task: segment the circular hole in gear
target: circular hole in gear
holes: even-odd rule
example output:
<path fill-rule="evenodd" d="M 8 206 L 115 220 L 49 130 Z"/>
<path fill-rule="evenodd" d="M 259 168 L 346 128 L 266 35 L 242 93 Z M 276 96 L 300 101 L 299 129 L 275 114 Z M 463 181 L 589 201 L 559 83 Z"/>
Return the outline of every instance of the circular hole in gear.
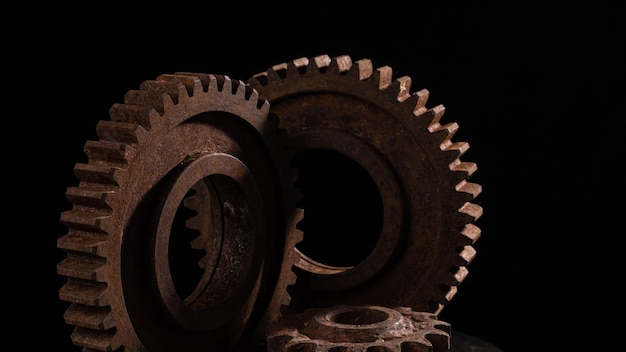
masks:
<path fill-rule="evenodd" d="M 348 325 L 362 325 L 373 324 L 378 323 L 384 321 L 389 318 L 389 315 L 385 312 L 379 310 L 369 309 L 365 309 L 355 308 L 355 309 L 342 312 L 336 314 L 332 316 L 330 320 L 336 323 Z"/>
<path fill-rule="evenodd" d="M 291 165 L 299 170 L 299 176 L 295 186 L 302 189 L 302 197 L 298 205 L 304 210 L 304 218 L 297 226 L 303 233 L 303 239 L 296 248 L 303 254 L 319 263 L 330 266 L 345 267 L 355 266 L 364 260 L 376 246 L 381 234 L 383 223 L 383 209 L 381 196 L 374 181 L 362 166 L 350 158 L 336 151 L 315 149 L 297 152 Z"/>

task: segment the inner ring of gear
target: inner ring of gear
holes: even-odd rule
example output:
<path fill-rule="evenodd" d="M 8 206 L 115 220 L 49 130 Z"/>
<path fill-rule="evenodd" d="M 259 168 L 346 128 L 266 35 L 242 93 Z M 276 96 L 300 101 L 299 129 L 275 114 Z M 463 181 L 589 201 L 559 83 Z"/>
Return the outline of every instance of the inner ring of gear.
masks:
<path fill-rule="evenodd" d="M 127 91 L 123 104 L 114 104 L 110 110 L 110 120 L 102 120 L 97 124 L 98 140 L 86 142 L 84 149 L 88 162 L 75 164 L 74 170 L 80 184 L 67 188 L 66 195 L 73 207 L 61 214 L 61 223 L 68 227 L 68 233 L 58 239 L 56 246 L 68 255 L 57 266 L 57 273 L 68 279 L 59 292 L 60 298 L 70 304 L 64 314 L 65 321 L 74 327 L 71 337 L 74 344 L 90 351 L 232 351 L 242 344 L 260 344 L 265 326 L 278 319 L 280 308 L 290 302 L 286 287 L 295 282 L 295 275 L 290 270 L 296 259 L 292 248 L 302 238 L 295 227 L 302 214 L 296 209 L 291 172 L 287 163 L 286 140 L 266 101 L 259 98 L 255 90 L 226 76 L 197 73 L 178 73 L 143 82 L 138 90 Z M 184 282 L 190 274 L 178 269 L 188 253 L 193 253 L 191 267 L 201 272 L 190 284 Z M 187 251 L 178 254 L 182 242 Z"/>
<path fill-rule="evenodd" d="M 382 205 L 384 209 L 382 229 L 376 245 L 366 258 L 356 265 L 348 267 L 339 267 L 325 264 L 309 257 L 297 248 L 295 249 L 301 259 L 295 265 L 300 269 L 316 274 L 308 277 L 308 284 L 321 291 L 334 291 L 348 289 L 359 285 L 369 280 L 383 269 L 388 262 L 392 260 L 403 240 L 401 236 L 405 222 L 400 190 L 394 175 L 385 163 L 378 156 L 375 150 L 352 135 L 333 130 L 318 133 L 314 130 L 307 130 L 306 133 L 297 133 L 290 137 L 291 144 L 295 150 L 311 150 L 322 149 L 335 151 L 347 156 L 362 166 L 369 173 L 377 176 L 375 180 L 378 190 L 381 194 Z"/>
<path fill-rule="evenodd" d="M 476 169 L 476 164 L 459 160 L 469 147 L 467 142 L 453 142 L 452 138 L 459 126 L 455 123 L 442 124 L 443 106 L 427 108 L 428 90 L 411 92 L 411 78 L 405 77 L 394 78 L 390 67 L 385 66 L 375 69 L 368 58 L 354 62 L 349 56 L 330 57 L 323 55 L 313 58 L 301 58 L 277 65 L 250 77 L 247 83 L 258 91 L 260 97 L 269 101 L 271 111 L 280 117 L 280 127 L 286 131 L 295 156 L 312 149 L 333 151 L 349 157 L 361 165 L 376 184 L 383 203 L 384 229 L 393 229 L 393 241 L 382 240 L 388 233 L 382 231 L 374 252 L 385 254 L 375 267 L 366 259 L 349 268 L 334 267 L 325 263 L 313 263 L 304 255 L 294 268 L 299 282 L 291 291 L 292 311 L 313 307 L 325 307 L 340 304 L 369 304 L 373 302 L 385 306 L 408 306 L 418 311 L 439 313 L 454 295 L 467 274 L 467 266 L 476 255 L 472 244 L 480 237 L 480 229 L 473 224 L 482 214 L 482 208 L 471 202 L 481 191 L 480 185 L 468 182 L 468 178 Z M 313 235 L 305 229 L 303 242 Z M 331 248 L 334 239 L 324 245 Z M 304 205 L 305 221 L 308 208 Z M 307 199 L 305 187 L 303 199 Z"/>
<path fill-rule="evenodd" d="M 172 178 L 173 185 L 169 188 L 162 206 L 157 206 L 157 225 L 154 251 L 154 266 L 156 281 L 163 304 L 179 324 L 190 330 L 205 331 L 216 328 L 230 320 L 229 313 L 246 304 L 247 297 L 255 297 L 258 291 L 261 277 L 259 273 L 262 258 L 259 254 L 267 251 L 262 247 L 266 241 L 259 235 L 264 225 L 260 212 L 251 209 L 259 209 L 262 203 L 259 189 L 246 166 L 239 160 L 227 154 L 209 154 L 196 159 L 188 165 L 184 165 Z M 170 270 L 162 270 L 170 267 L 169 243 L 175 214 L 187 194 L 198 182 L 211 183 L 210 187 L 216 190 L 214 198 L 220 198 L 219 216 L 213 217 L 220 222 L 212 225 L 221 231 L 219 249 L 207 254 L 215 256 L 214 265 L 205 268 L 204 272 L 197 285 L 187 297 L 180 297 Z"/>

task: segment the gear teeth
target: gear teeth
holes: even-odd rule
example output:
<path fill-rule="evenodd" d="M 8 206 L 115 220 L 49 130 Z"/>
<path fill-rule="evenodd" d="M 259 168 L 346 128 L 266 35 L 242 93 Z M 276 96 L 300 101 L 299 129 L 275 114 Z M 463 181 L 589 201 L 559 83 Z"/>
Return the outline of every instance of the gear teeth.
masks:
<path fill-rule="evenodd" d="M 75 345 L 83 346 L 83 351 L 88 351 L 92 350 L 99 351 L 115 351 L 119 346 L 115 346 L 113 343 L 116 332 L 115 329 L 104 331 L 99 331 L 77 327 L 70 336 Z"/>
<path fill-rule="evenodd" d="M 69 251 L 74 251 L 92 254 L 102 256 L 103 249 L 102 246 L 106 242 L 107 236 L 106 234 L 90 233 L 85 233 L 74 230 L 70 230 L 68 234 L 64 235 L 57 240 L 57 247 L 62 250 Z"/>
<path fill-rule="evenodd" d="M 103 306 L 108 304 L 104 294 L 106 290 L 106 284 L 102 283 L 77 279 L 69 277 L 67 282 L 60 290 L 59 294 L 61 299 L 68 302 L 77 303 L 92 306 Z"/>
<path fill-rule="evenodd" d="M 387 66 L 383 66 L 378 68 L 374 71 L 372 75 L 372 79 L 376 82 L 378 82 L 377 88 L 382 91 L 388 89 L 392 85 L 393 75 L 393 71 L 391 67 Z"/>
<path fill-rule="evenodd" d="M 121 169 L 116 167 L 112 167 L 108 165 L 96 164 L 91 164 L 77 163 L 74 168 L 74 173 L 83 185 L 94 185 L 94 187 L 115 187 L 119 186 L 119 181 Z"/>
<path fill-rule="evenodd" d="M 482 207 L 478 205 L 473 203 L 467 202 L 459 209 L 459 213 L 460 212 L 470 217 L 471 217 L 471 221 L 476 221 L 481 217 L 483 213 L 483 209 Z"/>
<path fill-rule="evenodd" d="M 135 154 L 136 150 L 128 145 L 123 143 L 104 141 L 87 141 L 85 145 L 84 151 L 90 161 L 96 163 L 100 162 L 101 163 L 113 164 L 117 167 L 124 168 L 128 167 L 128 162 Z"/>
<path fill-rule="evenodd" d="M 412 81 L 410 77 L 406 76 L 398 78 L 393 83 L 392 87 L 397 93 L 397 99 L 399 102 L 403 102 L 407 100 L 411 95 L 411 85 Z"/>
<path fill-rule="evenodd" d="M 102 258 L 91 255 L 81 255 L 77 253 L 72 253 L 70 252 L 67 258 L 57 264 L 57 273 L 64 276 L 87 280 L 98 281 L 103 281 L 104 279 L 100 277 L 103 270 L 105 270 L 106 261 Z"/>
<path fill-rule="evenodd" d="M 481 235 L 481 229 L 475 225 L 471 223 L 467 223 L 461 232 L 464 236 L 471 240 L 471 244 L 475 243 L 480 237 Z"/>
<path fill-rule="evenodd" d="M 478 184 L 469 182 L 468 182 L 464 180 L 459 183 L 455 187 L 458 192 L 462 192 L 467 194 L 470 195 L 471 199 L 473 199 L 477 197 L 482 191 L 482 186 Z"/>
<path fill-rule="evenodd" d="M 477 164 L 472 162 L 463 162 L 459 159 L 457 157 L 450 165 L 450 170 L 456 172 L 460 172 L 464 174 L 464 177 L 468 177 L 472 175 L 477 169 Z"/>
<path fill-rule="evenodd" d="M 170 83 L 175 84 L 182 84 L 186 87 L 187 95 L 190 97 L 194 96 L 194 94 L 205 91 L 204 90 L 201 80 L 196 76 L 189 75 L 167 74 L 162 74 L 157 77 L 156 81 L 161 81 Z M 147 90 L 151 88 L 146 87 Z"/>
<path fill-rule="evenodd" d="M 362 81 L 368 79 L 372 76 L 374 68 L 373 67 L 373 63 L 368 59 L 362 59 L 355 62 L 351 67 L 348 75 L 353 76 L 356 80 Z"/>
<path fill-rule="evenodd" d="M 452 214 L 443 225 L 433 220 L 432 224 L 446 239 L 436 254 L 435 262 L 447 261 L 441 270 L 430 268 L 432 272 L 417 280 L 426 290 L 422 295 L 429 301 L 419 302 L 419 295 L 411 295 L 413 308 L 418 310 L 429 309 L 439 312 L 457 290 L 456 286 L 466 275 L 466 267 L 475 254 L 471 245 L 479 238 L 480 230 L 469 222 L 477 220 L 482 213 L 482 207 L 470 202 L 482 192 L 481 186 L 468 181 L 468 177 L 474 174 L 478 167 L 475 163 L 462 161 L 461 157 L 469 150 L 469 143 L 452 141 L 460 126 L 455 122 L 441 122 L 446 108 L 442 105 L 427 107 L 430 92 L 426 89 L 411 92 L 413 83 L 411 77 L 403 76 L 396 78 L 390 66 L 374 67 L 370 59 L 352 60 L 347 54 L 331 58 L 326 54 L 310 58 L 299 58 L 272 66 L 265 71 L 251 76 L 247 83 L 259 92 L 259 96 L 270 103 L 270 113 L 274 112 L 284 118 L 278 126 L 285 129 L 289 135 L 306 134 L 311 123 L 318 136 L 323 136 L 326 130 L 341 130 L 345 126 L 340 124 L 346 121 L 345 132 L 353 135 L 374 148 L 390 148 L 379 151 L 393 167 L 404 168 L 411 164 L 411 158 L 396 157 L 394 153 L 401 153 L 385 142 L 384 132 L 365 130 L 380 128 L 399 137 L 406 137 L 406 146 L 417 146 L 419 156 L 414 159 L 417 166 L 411 168 L 421 177 L 431 176 L 438 179 L 430 185 L 438 190 L 420 189 L 410 177 L 400 178 L 407 186 L 406 192 L 416 191 L 424 196 L 437 198 L 440 203 L 438 210 L 443 214 Z M 316 274 L 315 268 L 297 269 L 296 274 L 309 275 L 302 280 L 312 287 L 320 283 L 319 288 L 297 288 L 292 294 L 313 295 L 328 288 L 325 279 Z M 327 305 L 335 301 L 328 295 L 315 299 L 317 304 Z M 314 117 L 316 104 L 320 104 L 328 118 Z M 385 289 L 376 287 L 367 292 L 374 296 Z M 423 244 L 416 240 L 414 244 L 418 252 Z M 381 123 L 381 118 L 389 118 L 389 124 L 386 120 Z M 428 263 L 421 265 L 417 267 L 428 267 Z"/>
<path fill-rule="evenodd" d="M 159 118 L 159 114 L 152 107 L 141 105 L 121 104 L 117 103 L 112 105 L 109 111 L 111 121 L 116 122 L 124 122 L 138 125 L 144 128 L 145 130 L 150 131 L 151 127 L 153 124 L 154 119 Z"/>
<path fill-rule="evenodd" d="M 78 326 L 79 327 L 87 328 L 95 330 L 107 330 L 115 327 L 114 320 L 112 316 L 110 307 L 93 307 L 74 303 L 69 306 L 64 313 L 64 319 L 66 323 Z"/>
<path fill-rule="evenodd" d="M 109 141 L 113 141 L 133 146 L 139 143 L 138 135 L 141 133 L 142 128 L 138 125 L 133 123 L 118 122 L 103 120 L 97 124 L 96 128 L 97 134 L 100 140 Z"/>
<path fill-rule="evenodd" d="M 164 115 L 166 110 L 171 109 L 172 106 L 178 103 L 182 93 L 185 92 L 184 96 L 186 96 L 185 86 L 180 85 L 175 85 L 177 91 L 171 96 L 160 90 L 152 91 L 154 90 L 130 90 L 125 94 L 124 99 L 125 104 L 140 105 L 150 106 L 162 116 Z M 143 86 L 146 88 L 155 88 L 157 85 L 148 85 Z"/>

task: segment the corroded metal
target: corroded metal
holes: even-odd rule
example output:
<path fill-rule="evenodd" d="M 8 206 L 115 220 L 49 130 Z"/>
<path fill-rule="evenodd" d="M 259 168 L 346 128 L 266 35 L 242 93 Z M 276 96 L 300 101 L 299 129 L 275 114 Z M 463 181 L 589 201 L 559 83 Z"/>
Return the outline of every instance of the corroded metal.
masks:
<path fill-rule="evenodd" d="M 388 308 L 380 306 L 363 306 L 346 305 L 337 307 L 307 309 L 302 313 L 283 316 L 268 337 L 268 352 L 310 351 L 323 352 L 331 352 L 335 351 L 350 352 L 383 351 L 388 352 L 450 352 L 450 324 L 436 319 L 435 314 L 416 312 L 407 307 Z"/>
<path fill-rule="evenodd" d="M 467 266 L 475 256 L 473 245 L 480 235 L 480 229 L 474 223 L 482 214 L 482 207 L 471 202 L 481 191 L 481 186 L 467 180 L 477 168 L 476 164 L 459 160 L 469 147 L 467 142 L 454 142 L 452 138 L 459 126 L 455 123 L 443 123 L 444 106 L 426 107 L 429 92 L 424 89 L 411 93 L 411 78 L 405 77 L 394 78 L 390 67 L 385 66 L 375 69 L 369 59 L 354 61 L 348 56 L 331 57 L 323 55 L 311 58 L 301 58 L 276 65 L 251 77 L 247 83 L 258 91 L 260 97 L 270 102 L 270 111 L 279 116 L 281 128 L 285 129 L 295 156 L 311 150 L 325 150 L 344 156 L 361 166 L 374 182 L 381 200 L 382 225 L 377 242 L 369 254 L 355 265 L 339 266 L 313 258 L 297 248 L 300 258 L 296 266 L 298 283 L 292 292 L 291 311 L 342 304 L 374 304 L 386 306 L 408 306 L 417 311 L 439 313 L 454 295 L 467 274 Z M 323 246 L 328 249 L 341 238 L 335 237 Z M 312 235 L 304 228 L 304 242 Z M 337 200 L 330 198 L 325 201 L 330 204 Z M 308 210 L 305 204 L 305 222 Z"/>
<path fill-rule="evenodd" d="M 269 113 L 269 105 L 250 87 L 226 76 L 182 73 L 174 75 L 162 75 L 126 93 L 124 103 L 111 106 L 109 120 L 100 121 L 97 126 L 99 140 L 86 142 L 84 149 L 89 162 L 76 164 L 74 170 L 80 184 L 68 188 L 66 194 L 73 208 L 61 214 L 61 222 L 69 228 L 68 233 L 58 239 L 57 246 L 68 254 L 57 266 L 58 273 L 68 279 L 59 292 L 61 299 L 70 303 L 64 315 L 67 324 L 75 326 L 70 339 L 85 351 L 226 351 L 249 339 L 263 338 L 263 325 L 277 319 L 280 306 L 288 303 L 287 286 L 296 280 L 290 269 L 295 262 L 292 248 L 300 238 L 294 230 L 299 217 L 291 187 L 293 178 L 286 160 L 286 140 Z"/>

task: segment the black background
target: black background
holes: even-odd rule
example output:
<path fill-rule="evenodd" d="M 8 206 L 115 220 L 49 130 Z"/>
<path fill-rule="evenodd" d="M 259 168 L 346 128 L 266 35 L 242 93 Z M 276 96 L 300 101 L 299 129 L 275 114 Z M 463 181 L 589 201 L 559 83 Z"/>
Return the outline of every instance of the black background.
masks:
<path fill-rule="evenodd" d="M 477 162 L 478 170 L 470 179 L 484 187 L 476 201 L 485 211 L 477 224 L 483 232 L 475 247 L 479 253 L 469 267 L 469 275 L 440 316 L 458 330 L 485 340 L 506 351 L 559 350 L 566 345 L 614 344 L 618 338 L 610 333 L 606 321 L 614 313 L 623 295 L 615 287 L 623 280 L 609 269 L 619 268 L 618 241 L 625 233 L 620 221 L 623 186 L 621 166 L 624 143 L 624 46 L 626 38 L 624 11 L 604 5 L 551 9 L 509 6 L 463 5 L 354 5 L 339 12 L 334 3 L 306 3 L 250 8 L 242 3 L 229 9 L 208 3 L 196 8 L 176 3 L 131 11 L 126 8 L 50 8 L 36 11 L 40 17 L 26 18 L 12 42 L 19 43 L 6 57 L 20 61 L 7 69 L 20 88 L 5 121 L 21 125 L 5 135 L 9 157 L 5 170 L 13 178 L 6 191 L 17 195 L 7 218 L 7 237 L 26 240 L 8 249 L 6 271 L 18 275 L 8 280 L 4 290 L 17 294 L 7 305 L 18 314 L 10 321 L 20 335 L 19 345 L 55 350 L 74 350 L 62 315 L 66 305 L 57 298 L 64 279 L 56 275 L 56 265 L 65 255 L 56 249 L 56 239 L 66 231 L 59 223 L 60 213 L 71 206 L 64 196 L 65 189 L 75 184 L 73 165 L 84 160 L 83 143 L 96 139 L 96 122 L 107 118 L 110 105 L 123 101 L 124 93 L 161 74 L 188 71 L 222 74 L 244 81 L 271 66 L 300 57 L 351 55 L 352 59 L 370 58 L 375 67 L 391 65 L 396 76 L 411 76 L 413 92 L 424 87 L 430 91 L 429 108 L 442 103 L 447 108 L 443 120 L 457 122 L 460 128 L 454 139 L 471 143 L 462 160 Z M 17 92 L 12 84 L 5 88 Z"/>

